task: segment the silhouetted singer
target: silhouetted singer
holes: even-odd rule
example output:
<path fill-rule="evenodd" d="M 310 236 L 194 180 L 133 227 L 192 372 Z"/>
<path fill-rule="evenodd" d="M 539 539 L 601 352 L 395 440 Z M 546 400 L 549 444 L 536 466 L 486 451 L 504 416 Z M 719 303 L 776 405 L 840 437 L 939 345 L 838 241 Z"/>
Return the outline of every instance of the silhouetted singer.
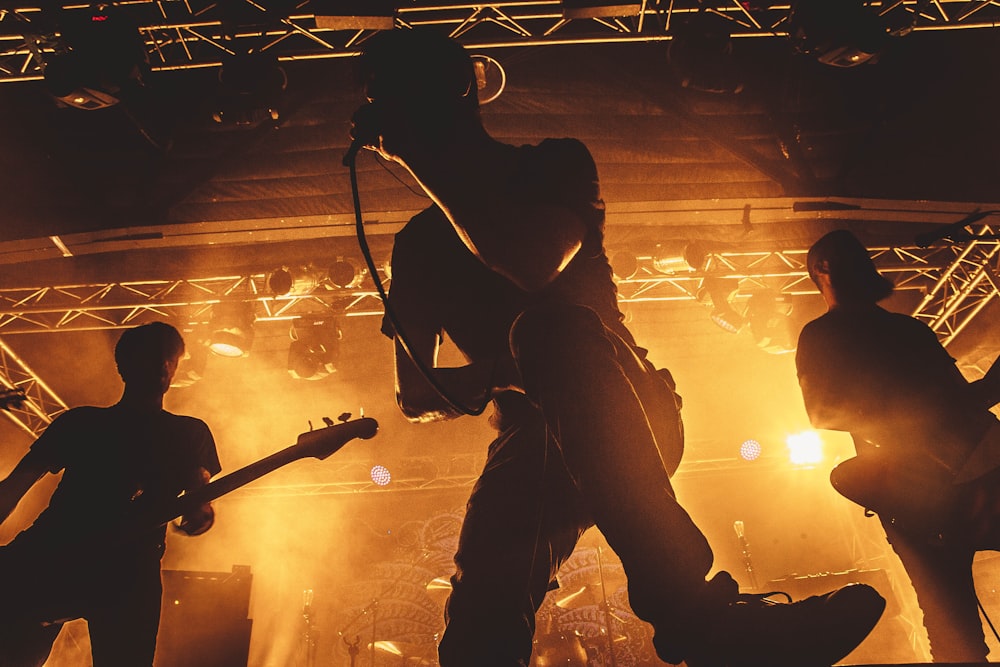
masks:
<path fill-rule="evenodd" d="M 596 523 L 625 566 L 632 610 L 655 627 L 654 645 L 661 659 L 694 667 L 733 665 L 824 665 L 840 659 L 861 642 L 879 618 L 885 602 L 871 587 L 857 585 L 788 605 L 739 595 L 737 583 L 724 571 L 706 582 L 714 558 L 706 539 L 676 499 L 668 477 L 680 460 L 683 444 L 679 400 L 668 372 L 655 370 L 623 322 L 603 241 L 605 213 L 595 164 L 586 146 L 574 139 L 547 139 L 536 145 L 512 146 L 491 138 L 481 123 L 473 65 L 463 47 L 431 30 L 385 30 L 364 42 L 360 65 L 368 101 L 354 114 L 355 138 L 407 169 L 434 203 L 396 234 L 391 262 L 392 280 L 383 332 L 395 341 L 397 400 L 411 421 L 446 419 L 480 411 L 492 399 L 496 438 L 489 447 L 486 466 L 472 491 L 460 536 L 439 656 L 442 667 L 509 667 L 529 664 L 536 613 L 560 566 L 571 554 L 582 532 Z M 439 345 L 446 334 L 466 356 L 469 364 L 449 369 L 435 366 Z"/>

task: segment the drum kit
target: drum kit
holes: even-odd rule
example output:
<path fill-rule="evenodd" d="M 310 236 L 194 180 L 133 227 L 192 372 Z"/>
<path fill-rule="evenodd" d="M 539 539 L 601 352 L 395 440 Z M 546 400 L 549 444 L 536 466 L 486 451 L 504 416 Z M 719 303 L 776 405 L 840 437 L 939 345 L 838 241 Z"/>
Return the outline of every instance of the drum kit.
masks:
<path fill-rule="evenodd" d="M 530 667 L 592 666 L 609 667 L 626 667 L 634 662 L 630 658 L 632 639 L 642 640 L 638 637 L 630 638 L 632 625 L 638 622 L 619 593 L 624 584 L 615 577 L 613 582 L 607 580 L 601 553 L 592 559 L 594 567 L 570 578 L 572 585 L 551 592 L 538 614 Z M 351 667 L 362 667 L 370 662 L 377 667 L 436 667 L 438 634 L 424 638 L 416 638 L 412 635 L 389 638 L 371 638 L 366 642 L 347 642 Z M 451 581 L 446 577 L 437 577 L 428 582 L 425 587 L 427 595 L 436 607 L 443 608 L 451 589 Z"/>

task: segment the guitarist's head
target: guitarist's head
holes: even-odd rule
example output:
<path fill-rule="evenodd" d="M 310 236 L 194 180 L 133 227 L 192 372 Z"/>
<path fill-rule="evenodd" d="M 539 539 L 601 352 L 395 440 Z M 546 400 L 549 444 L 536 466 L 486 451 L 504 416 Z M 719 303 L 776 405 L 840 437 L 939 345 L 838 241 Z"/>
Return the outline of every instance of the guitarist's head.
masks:
<path fill-rule="evenodd" d="M 813 244 L 807 254 L 807 268 L 810 276 L 830 305 L 865 304 L 874 304 L 888 297 L 894 289 L 894 284 L 878 272 L 865 246 L 849 230 L 835 230 L 825 235 Z"/>
<path fill-rule="evenodd" d="M 162 396 L 169 387 L 185 349 L 183 338 L 177 329 L 170 325 L 162 322 L 154 322 L 123 331 L 115 348 L 115 359 L 119 373 L 126 385 L 126 391 Z"/>

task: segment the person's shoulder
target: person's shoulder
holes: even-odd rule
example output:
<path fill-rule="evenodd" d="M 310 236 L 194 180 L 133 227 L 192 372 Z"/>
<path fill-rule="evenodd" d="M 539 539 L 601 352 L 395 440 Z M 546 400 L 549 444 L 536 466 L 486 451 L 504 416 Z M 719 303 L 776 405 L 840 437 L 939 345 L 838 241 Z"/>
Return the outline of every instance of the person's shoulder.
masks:
<path fill-rule="evenodd" d="M 544 139 L 536 145 L 530 148 L 536 158 L 546 162 L 550 161 L 589 167 L 593 165 L 593 158 L 588 147 L 580 139 L 564 137 L 565 138 L 550 138 Z"/>
<path fill-rule="evenodd" d="M 93 421 L 101 419 L 108 415 L 111 408 L 86 405 L 70 408 L 59 414 L 53 419 L 52 424 L 61 426 L 66 424 Z"/>
<path fill-rule="evenodd" d="M 396 234 L 397 239 L 405 239 L 416 236 L 423 236 L 436 229 L 439 230 L 447 229 L 450 224 L 443 212 L 437 205 L 433 205 L 424 209 L 410 218 L 408 221 Z"/>
<path fill-rule="evenodd" d="M 192 431 L 204 431 L 210 433 L 210 429 L 207 423 L 203 419 L 188 415 L 176 414 L 168 411 L 164 411 L 164 416 L 170 421 L 177 425 L 177 427 Z"/>

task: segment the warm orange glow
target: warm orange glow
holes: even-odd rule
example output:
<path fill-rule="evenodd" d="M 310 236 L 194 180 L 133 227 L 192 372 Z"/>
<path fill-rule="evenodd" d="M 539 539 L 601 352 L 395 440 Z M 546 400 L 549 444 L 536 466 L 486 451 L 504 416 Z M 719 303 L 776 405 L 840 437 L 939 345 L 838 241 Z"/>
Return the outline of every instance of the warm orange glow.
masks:
<path fill-rule="evenodd" d="M 790 461 L 793 465 L 804 466 L 816 465 L 824 460 L 822 441 L 817 432 L 809 430 L 793 434 L 789 434 L 786 439 Z"/>

